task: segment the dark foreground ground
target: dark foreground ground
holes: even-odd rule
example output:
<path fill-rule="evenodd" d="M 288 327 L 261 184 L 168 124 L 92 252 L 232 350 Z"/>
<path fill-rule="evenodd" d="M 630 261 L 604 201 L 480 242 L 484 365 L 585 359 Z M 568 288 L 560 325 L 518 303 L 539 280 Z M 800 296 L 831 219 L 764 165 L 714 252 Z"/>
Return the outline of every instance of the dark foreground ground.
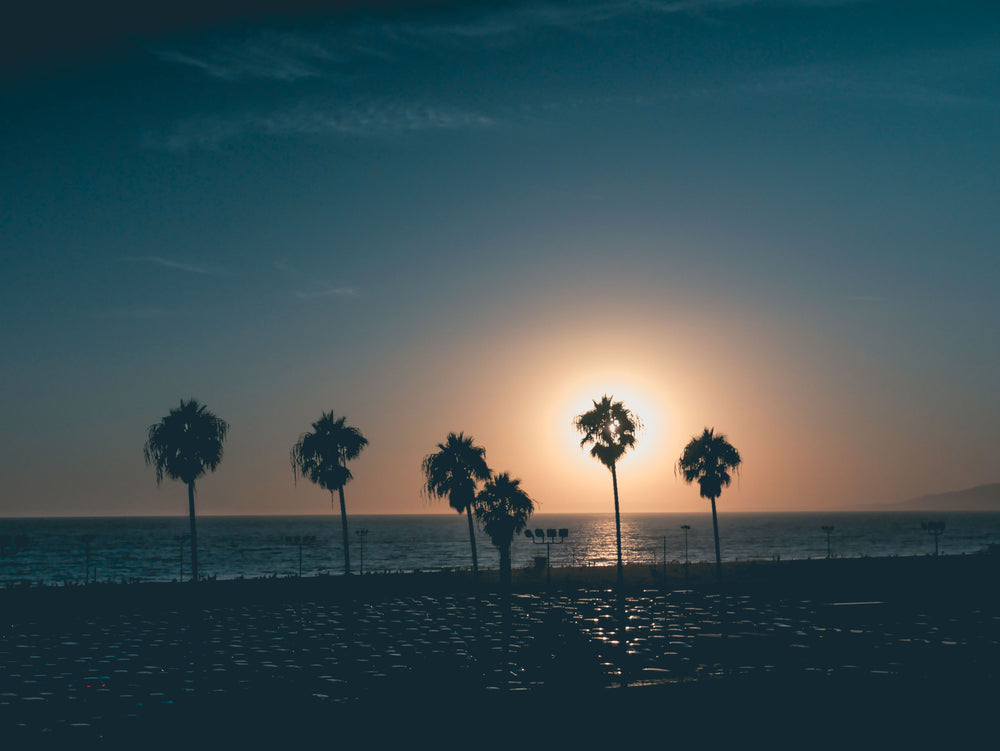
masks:
<path fill-rule="evenodd" d="M 614 569 L 553 570 L 551 586 L 539 572 L 519 572 L 509 611 L 487 576 L 476 598 L 467 573 L 223 582 L 0 590 L 0 748 L 232 748 L 373 746 L 506 747 L 559 744 L 581 747 L 690 743 L 715 749 L 729 746 L 922 747 L 994 744 L 997 740 L 996 704 L 1000 694 L 1000 556 L 978 556 L 806 561 L 728 565 L 720 583 L 710 567 L 629 568 L 624 599 L 613 593 Z"/>

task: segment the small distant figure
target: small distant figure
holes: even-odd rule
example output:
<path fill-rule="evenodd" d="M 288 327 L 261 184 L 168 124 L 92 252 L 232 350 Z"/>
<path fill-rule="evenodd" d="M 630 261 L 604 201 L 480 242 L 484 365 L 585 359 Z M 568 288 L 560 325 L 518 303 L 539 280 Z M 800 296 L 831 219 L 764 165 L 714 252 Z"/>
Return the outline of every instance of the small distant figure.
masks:
<path fill-rule="evenodd" d="M 935 549 L 934 555 L 939 556 L 939 538 L 944 532 L 946 524 L 942 519 L 937 521 L 927 521 L 921 522 L 921 528 L 925 530 L 928 534 L 934 537 Z"/>

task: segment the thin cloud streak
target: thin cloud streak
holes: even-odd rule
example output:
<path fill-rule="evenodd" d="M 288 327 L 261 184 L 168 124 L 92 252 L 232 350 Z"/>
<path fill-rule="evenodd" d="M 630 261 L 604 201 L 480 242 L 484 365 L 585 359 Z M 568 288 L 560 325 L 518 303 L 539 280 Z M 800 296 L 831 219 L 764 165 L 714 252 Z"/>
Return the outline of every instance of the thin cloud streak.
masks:
<path fill-rule="evenodd" d="M 340 106 L 309 102 L 304 102 L 286 111 L 238 114 L 226 117 L 217 115 L 197 116 L 181 120 L 165 133 L 147 133 L 141 143 L 147 148 L 171 151 L 183 151 L 193 148 L 214 149 L 229 141 L 252 136 L 281 137 L 328 135 L 363 137 L 390 137 L 425 131 L 492 128 L 498 122 L 488 115 L 458 108 L 428 104 L 381 102 Z"/>
<path fill-rule="evenodd" d="M 304 282 L 316 288 L 310 291 L 296 290 L 291 293 L 294 298 L 301 300 L 310 300 L 339 297 L 359 298 L 363 295 L 354 287 L 341 285 L 335 285 L 326 280 L 316 279 L 313 275 L 307 274 L 289 264 L 283 258 L 274 262 L 274 269 L 293 277 L 300 282 Z"/>
<path fill-rule="evenodd" d="M 227 276 L 229 272 L 218 269 L 213 269 L 175 261 L 158 256 L 143 256 L 141 257 L 123 257 L 119 260 L 126 262 L 146 263 L 160 266 L 166 268 L 202 275 L 219 276 Z"/>
<path fill-rule="evenodd" d="M 231 40 L 223 38 L 213 45 L 200 46 L 197 50 L 152 48 L 148 51 L 163 62 L 191 67 L 219 81 L 234 82 L 255 79 L 292 83 L 306 79 L 331 77 L 338 66 L 362 59 L 397 60 L 400 48 L 466 45 L 503 47 L 539 32 L 553 30 L 598 32 L 609 22 L 622 19 L 680 15 L 698 16 L 762 3 L 758 0 L 622 0 L 618 2 L 601 1 L 569 4 L 523 4 L 498 8 L 472 8 L 455 21 L 443 22 L 432 17 L 416 22 L 384 22 L 364 21 L 344 27 L 332 25 L 321 31 L 262 31 L 248 39 Z M 764 0 L 763 4 L 798 7 L 832 7 L 855 4 L 869 0 Z"/>

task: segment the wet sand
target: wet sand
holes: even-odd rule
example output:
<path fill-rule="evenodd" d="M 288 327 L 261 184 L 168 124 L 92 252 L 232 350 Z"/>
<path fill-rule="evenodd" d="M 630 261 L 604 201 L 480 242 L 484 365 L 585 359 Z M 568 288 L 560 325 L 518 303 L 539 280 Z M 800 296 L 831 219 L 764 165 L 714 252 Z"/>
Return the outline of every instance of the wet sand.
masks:
<path fill-rule="evenodd" d="M 551 586 L 543 572 L 519 571 L 508 615 L 489 575 L 476 598 L 467 573 L 160 584 L 0 590 L 0 731 L 18 747 L 155 746 L 261 747 L 322 739 L 383 744 L 433 739 L 441 746 L 537 744 L 548 738 L 586 746 L 640 736 L 718 744 L 800 738 L 814 745 L 835 739 L 867 747 L 869 740 L 960 743 L 988 730 L 1000 673 L 1000 555 L 728 564 L 719 583 L 711 566 L 654 568 L 629 567 L 624 600 L 610 591 L 615 569 L 553 569 Z"/>

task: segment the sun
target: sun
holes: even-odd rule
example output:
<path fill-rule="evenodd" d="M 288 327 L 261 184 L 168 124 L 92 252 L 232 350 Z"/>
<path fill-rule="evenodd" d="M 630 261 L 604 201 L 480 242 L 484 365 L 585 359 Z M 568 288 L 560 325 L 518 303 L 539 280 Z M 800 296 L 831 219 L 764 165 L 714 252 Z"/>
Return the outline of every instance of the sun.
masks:
<path fill-rule="evenodd" d="M 594 401 L 605 395 L 622 402 L 637 418 L 641 425 L 635 449 L 624 456 L 621 461 L 637 467 L 662 463 L 663 446 L 669 423 L 667 405 L 655 386 L 637 377 L 630 377 L 593 375 L 580 377 L 565 390 L 558 401 L 558 408 L 554 411 L 552 429 L 562 434 L 557 443 L 564 447 L 565 458 L 575 464 L 592 462 L 588 452 L 580 449 L 580 437 L 573 429 L 574 418 L 592 407 Z"/>

